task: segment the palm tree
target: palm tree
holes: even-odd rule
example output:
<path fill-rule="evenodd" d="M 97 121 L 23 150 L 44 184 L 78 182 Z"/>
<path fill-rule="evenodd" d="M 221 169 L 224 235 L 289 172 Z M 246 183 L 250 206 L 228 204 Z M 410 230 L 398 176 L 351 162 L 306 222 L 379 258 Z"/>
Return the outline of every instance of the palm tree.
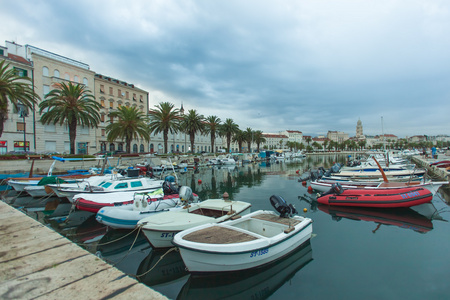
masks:
<path fill-rule="evenodd" d="M 232 137 L 239 129 L 239 127 L 231 118 L 227 118 L 223 124 L 221 125 L 219 130 L 222 136 L 225 136 L 227 140 L 227 152 L 231 151 L 230 150 L 230 145 Z"/>
<path fill-rule="evenodd" d="M 233 141 L 238 143 L 238 152 L 242 152 L 242 145 L 246 140 L 247 142 L 247 136 L 245 131 L 239 130 L 233 135 Z"/>
<path fill-rule="evenodd" d="M 181 126 L 186 133 L 189 134 L 190 138 L 191 148 L 192 153 L 196 152 L 195 151 L 194 145 L 195 139 L 195 134 L 198 132 L 203 133 L 205 125 L 204 124 L 204 117 L 203 115 L 199 115 L 196 110 L 190 109 L 192 110 L 189 110 L 187 115 L 185 115 L 181 122 Z"/>
<path fill-rule="evenodd" d="M 8 117 L 8 103 L 11 102 L 16 110 L 18 110 L 18 104 L 20 103 L 31 110 L 40 98 L 33 90 L 30 86 L 31 79 L 27 77 L 21 77 L 17 75 L 14 69 L 9 67 L 5 60 L 0 62 L 0 138 L 2 135 L 4 127 L 4 123 Z"/>
<path fill-rule="evenodd" d="M 56 88 L 49 92 L 46 96 L 45 100 L 39 104 L 40 112 L 42 115 L 40 120 L 44 125 L 52 123 L 62 125 L 67 122 L 69 132 L 70 148 L 70 154 L 75 154 L 75 143 L 78 125 L 87 126 L 94 128 L 98 126 L 100 119 L 99 111 L 101 107 L 101 104 L 95 101 L 95 98 L 90 92 L 85 85 L 79 84 L 75 84 L 62 82 L 62 83 L 55 84 Z M 47 110 L 46 112 L 42 114 L 43 110 Z"/>
<path fill-rule="evenodd" d="M 245 140 L 247 143 L 248 147 L 247 151 L 250 152 L 251 152 L 251 144 L 253 141 L 253 133 L 252 129 L 248 127 L 246 130 L 245 132 L 244 130 L 245 136 Z"/>
<path fill-rule="evenodd" d="M 118 110 L 108 114 L 112 117 L 117 118 L 117 122 L 110 123 L 106 128 L 108 142 L 112 142 L 118 138 L 124 139 L 126 144 L 126 152 L 131 154 L 131 143 L 133 139 L 137 139 L 141 136 L 147 143 L 150 139 L 150 133 L 148 129 L 147 120 L 148 122 L 146 115 L 135 107 L 120 106 Z"/>
<path fill-rule="evenodd" d="M 221 119 L 214 115 L 210 116 L 208 116 L 205 120 L 205 133 L 206 133 L 210 134 L 211 138 L 211 145 L 212 153 L 215 153 L 215 149 L 214 145 L 215 143 L 216 133 L 218 133 L 219 128 L 221 121 Z"/>
<path fill-rule="evenodd" d="M 266 140 L 263 136 L 263 132 L 259 130 L 258 130 L 254 132 L 254 140 L 257 146 L 257 152 L 261 151 L 260 150 L 260 144 L 266 142 Z"/>
<path fill-rule="evenodd" d="M 163 133 L 164 147 L 164 153 L 168 153 L 168 146 L 167 148 L 168 140 L 168 136 L 169 132 L 173 134 L 179 132 L 179 126 L 180 120 L 179 109 L 174 108 L 174 104 L 167 102 L 162 102 L 154 106 L 157 108 L 149 110 L 150 119 L 149 128 L 151 133 L 157 134 L 161 132 Z"/>

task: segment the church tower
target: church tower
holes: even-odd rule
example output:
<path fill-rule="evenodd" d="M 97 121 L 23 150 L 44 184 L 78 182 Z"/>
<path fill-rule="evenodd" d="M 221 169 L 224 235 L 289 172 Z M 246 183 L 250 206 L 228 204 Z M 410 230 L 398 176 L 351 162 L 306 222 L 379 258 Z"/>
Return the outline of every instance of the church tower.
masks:
<path fill-rule="evenodd" d="M 359 119 L 357 123 L 356 130 L 356 138 L 361 138 L 365 137 L 363 135 L 363 128 L 361 120 Z"/>

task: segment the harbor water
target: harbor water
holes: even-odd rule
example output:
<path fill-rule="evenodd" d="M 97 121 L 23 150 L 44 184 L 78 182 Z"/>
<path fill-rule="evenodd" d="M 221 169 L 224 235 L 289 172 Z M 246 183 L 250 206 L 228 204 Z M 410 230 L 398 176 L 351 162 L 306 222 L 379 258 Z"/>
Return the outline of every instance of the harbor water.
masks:
<path fill-rule="evenodd" d="M 450 293 L 448 278 L 450 260 L 447 255 L 450 248 L 450 210 L 448 205 L 450 190 L 449 186 L 443 186 L 430 203 L 407 209 L 387 209 L 339 208 L 316 205 L 315 197 L 299 179 L 302 172 L 321 166 L 327 169 L 337 162 L 345 162 L 346 155 L 310 156 L 300 160 L 272 163 L 263 163 L 224 167 L 204 167 L 177 174 L 179 184 L 191 187 L 201 200 L 220 197 L 226 191 L 232 200 L 246 201 L 252 203 L 252 210 L 273 210 L 268 198 L 277 194 L 296 207 L 300 214 L 313 219 L 313 236 L 310 241 L 283 259 L 263 268 L 242 272 L 209 276 L 189 274 L 176 248 L 160 251 L 153 251 L 143 234 L 136 230 L 114 230 L 96 222 L 95 214 L 83 211 L 72 211 L 69 201 L 54 197 L 39 199 L 21 197 L 11 200 L 10 204 L 118 268 L 171 299 L 426 299 L 445 299 Z"/>

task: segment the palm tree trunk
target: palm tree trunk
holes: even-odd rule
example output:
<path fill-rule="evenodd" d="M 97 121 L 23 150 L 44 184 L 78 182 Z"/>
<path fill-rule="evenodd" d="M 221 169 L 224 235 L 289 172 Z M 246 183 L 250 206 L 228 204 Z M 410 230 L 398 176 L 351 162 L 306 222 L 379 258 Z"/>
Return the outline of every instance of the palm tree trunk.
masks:
<path fill-rule="evenodd" d="M 215 138 L 213 133 L 211 133 L 211 146 L 212 150 L 211 148 L 212 151 L 210 152 L 215 153 L 214 144 L 214 142 Z"/>
<path fill-rule="evenodd" d="M 75 121 L 68 124 L 69 126 L 69 131 L 70 149 L 70 154 L 76 154 L 75 148 L 76 134 L 77 130 L 77 126 L 76 119 Z"/>
<path fill-rule="evenodd" d="M 195 139 L 195 135 L 192 131 L 190 134 L 191 150 L 193 154 L 195 152 L 194 145 Z"/>
<path fill-rule="evenodd" d="M 164 142 L 164 151 L 166 155 L 168 152 L 168 130 L 164 130 L 163 136 Z"/>

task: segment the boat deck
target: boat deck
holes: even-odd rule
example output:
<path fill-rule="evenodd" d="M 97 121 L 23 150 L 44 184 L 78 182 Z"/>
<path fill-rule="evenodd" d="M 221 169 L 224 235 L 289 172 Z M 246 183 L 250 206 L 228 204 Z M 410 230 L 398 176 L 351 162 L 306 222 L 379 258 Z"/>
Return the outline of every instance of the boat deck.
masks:
<path fill-rule="evenodd" d="M 183 237 L 184 240 L 193 242 L 211 244 L 228 244 L 246 242 L 258 239 L 256 237 L 251 235 L 240 231 L 227 228 L 219 226 L 212 226 L 188 234 Z M 288 226 L 294 226 L 300 223 L 302 221 L 288 218 L 282 218 L 278 216 L 270 214 L 260 214 L 252 217 L 252 218 L 285 225 Z"/>
<path fill-rule="evenodd" d="M 294 226 L 300 223 L 301 221 L 296 219 L 286 218 L 282 218 L 276 215 L 268 214 L 260 214 L 255 216 L 254 216 L 251 218 L 259 219 L 271 222 Z"/>
<path fill-rule="evenodd" d="M 217 226 L 212 226 L 207 228 L 193 232 L 184 236 L 183 239 L 188 241 L 201 243 L 214 244 L 228 244 L 245 242 L 250 241 L 258 239 L 251 235 L 235 230 L 228 228 Z"/>

